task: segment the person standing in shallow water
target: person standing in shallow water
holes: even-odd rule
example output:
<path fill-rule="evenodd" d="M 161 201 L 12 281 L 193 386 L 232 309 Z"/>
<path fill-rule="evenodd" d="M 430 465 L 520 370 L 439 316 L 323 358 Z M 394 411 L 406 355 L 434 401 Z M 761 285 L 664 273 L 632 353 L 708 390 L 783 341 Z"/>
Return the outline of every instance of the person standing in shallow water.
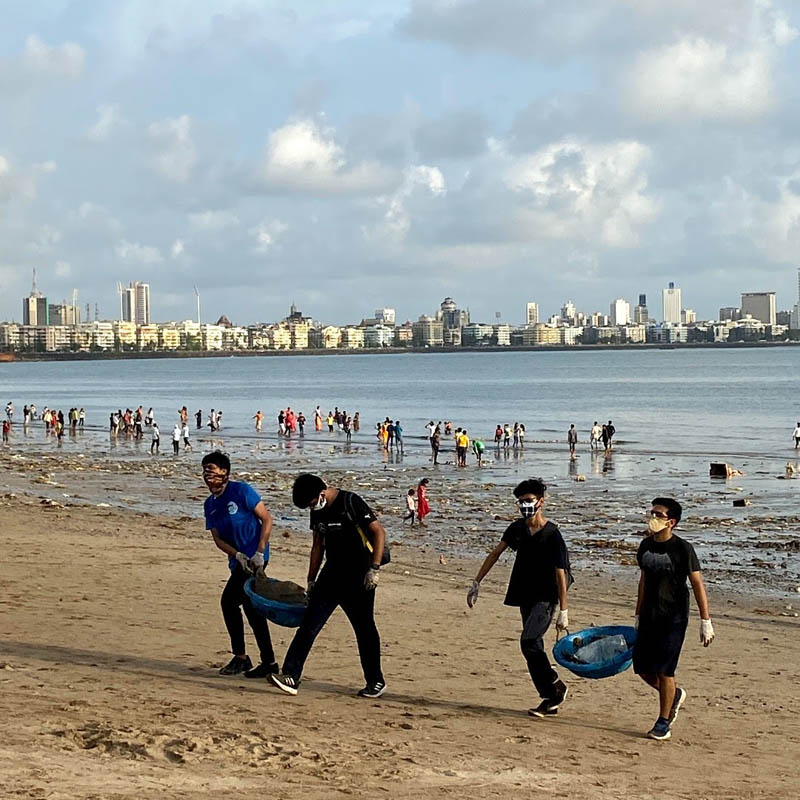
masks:
<path fill-rule="evenodd" d="M 216 546 L 227 555 L 230 574 L 221 597 L 221 609 L 230 640 L 233 657 L 219 672 L 223 675 L 237 675 L 243 673 L 246 678 L 264 678 L 278 672 L 267 621 L 254 607 L 244 590 L 244 585 L 249 577 L 269 562 L 269 541 L 272 528 L 272 517 L 258 494 L 249 484 L 230 480 L 230 461 L 226 454 L 216 451 L 205 455 L 202 461 L 203 479 L 210 493 L 204 504 L 206 529 L 210 531 Z M 246 651 L 242 610 L 247 618 L 256 640 L 260 655 L 260 663 L 254 667 Z"/>
<path fill-rule="evenodd" d="M 430 513 L 430 507 L 427 498 L 427 490 L 429 482 L 427 478 L 420 479 L 417 489 L 417 517 L 418 523 L 422 526 L 424 526 L 424 518 Z"/>
<path fill-rule="evenodd" d="M 543 513 L 546 487 L 540 479 L 528 479 L 520 483 L 514 490 L 521 518 L 510 524 L 501 540 L 483 562 L 467 594 L 467 604 L 471 609 L 478 600 L 480 584 L 502 554 L 509 547 L 517 552 L 505 599 L 505 605 L 520 607 L 523 627 L 520 643 L 534 686 L 542 699 L 539 705 L 529 710 L 530 716 L 543 717 L 556 715 L 569 690 L 551 665 L 548 654 L 544 647 L 543 637 L 554 620 L 558 631 L 567 630 L 569 626 L 567 592 L 571 579 L 571 573 L 567 548 L 559 530 L 553 522 L 546 519 Z"/>

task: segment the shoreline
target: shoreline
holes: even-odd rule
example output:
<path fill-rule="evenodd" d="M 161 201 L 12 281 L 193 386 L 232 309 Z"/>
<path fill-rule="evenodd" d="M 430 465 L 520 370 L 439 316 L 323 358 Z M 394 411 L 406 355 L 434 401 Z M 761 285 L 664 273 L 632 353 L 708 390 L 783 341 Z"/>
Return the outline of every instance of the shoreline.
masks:
<path fill-rule="evenodd" d="M 527 346 L 428 347 L 398 347 L 343 349 L 318 349 L 314 348 L 281 350 L 145 351 L 59 352 L 32 353 L 12 352 L 10 361 L 0 359 L 0 363 L 19 363 L 42 362 L 169 359 L 201 358 L 327 356 L 478 353 L 539 352 L 582 352 L 636 350 L 642 351 L 715 349 L 726 350 L 756 349 L 799 346 L 800 341 L 779 341 L 737 342 L 703 342 L 664 344 L 654 343 L 604 344 L 549 345 Z"/>

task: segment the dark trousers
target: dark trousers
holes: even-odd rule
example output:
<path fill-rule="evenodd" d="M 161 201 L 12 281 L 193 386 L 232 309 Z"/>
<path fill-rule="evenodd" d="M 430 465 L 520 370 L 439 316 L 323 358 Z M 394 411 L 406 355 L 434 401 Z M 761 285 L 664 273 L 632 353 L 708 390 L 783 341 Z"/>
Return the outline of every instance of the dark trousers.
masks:
<path fill-rule="evenodd" d="M 547 652 L 545 651 L 543 637 L 550 625 L 553 613 L 555 609 L 555 603 L 539 602 L 529 606 L 524 606 L 520 608 L 523 624 L 523 629 L 520 641 L 521 649 L 527 663 L 530 675 L 539 695 L 543 698 L 550 698 L 554 696 L 554 684 L 558 679 L 558 675 L 552 667 Z"/>
<path fill-rule="evenodd" d="M 347 577 L 342 579 L 323 570 L 312 591 L 307 610 L 287 652 L 282 671 L 299 681 L 306 660 L 316 638 L 336 608 L 341 606 L 355 633 L 362 667 L 365 679 L 368 684 L 384 680 L 381 668 L 380 638 L 374 619 L 375 590 L 365 590 L 361 582 L 363 577 Z"/>
<path fill-rule="evenodd" d="M 232 654 L 243 655 L 246 651 L 243 620 L 240 608 L 243 609 L 254 635 L 259 649 L 261 662 L 271 665 L 275 660 L 269 629 L 266 619 L 256 611 L 249 598 L 244 591 L 244 584 L 248 577 L 238 563 L 230 577 L 223 591 L 221 598 L 221 607 L 225 624 L 230 637 Z"/>

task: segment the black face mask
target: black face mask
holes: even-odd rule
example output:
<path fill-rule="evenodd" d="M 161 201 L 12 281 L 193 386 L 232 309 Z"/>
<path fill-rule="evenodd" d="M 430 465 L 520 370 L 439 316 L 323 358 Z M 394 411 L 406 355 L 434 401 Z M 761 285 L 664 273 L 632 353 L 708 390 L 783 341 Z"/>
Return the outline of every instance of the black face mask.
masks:
<path fill-rule="evenodd" d="M 518 505 L 521 516 L 525 519 L 532 518 L 538 512 L 540 505 L 537 501 L 531 502 L 527 502 L 519 503 Z"/>

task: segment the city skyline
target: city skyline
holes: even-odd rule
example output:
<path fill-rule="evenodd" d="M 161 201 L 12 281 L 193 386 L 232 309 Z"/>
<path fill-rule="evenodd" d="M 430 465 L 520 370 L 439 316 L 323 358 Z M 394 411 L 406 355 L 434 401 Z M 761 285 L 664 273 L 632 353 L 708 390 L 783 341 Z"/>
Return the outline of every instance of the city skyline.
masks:
<path fill-rule="evenodd" d="M 496 311 L 516 320 L 518 294 L 535 297 L 543 316 L 569 298 L 581 309 L 607 309 L 611 301 L 645 292 L 655 310 L 658 292 L 673 280 L 699 318 L 711 318 L 745 292 L 776 291 L 781 306 L 793 297 L 800 211 L 800 171 L 793 154 L 800 113 L 793 77 L 800 65 L 799 12 L 785 0 L 665 4 L 604 0 L 591 4 L 527 4 L 512 0 L 471 0 L 355 3 L 258 4 L 251 0 L 198 0 L 187 14 L 184 4 L 99 0 L 77 14 L 70 0 L 7 4 L 0 40 L 0 318 L 15 318 L 35 266 L 51 297 L 70 299 L 73 289 L 106 319 L 119 304 L 113 283 L 125 275 L 160 288 L 154 319 L 194 318 L 196 284 L 203 297 L 204 318 L 277 319 L 292 300 L 325 319 L 347 319 L 355 305 L 368 311 L 390 301 L 409 319 L 447 293 L 468 299 L 474 318 L 491 321 Z"/>
<path fill-rule="evenodd" d="M 481 322 L 490 324 L 502 321 L 514 325 L 527 325 L 556 320 L 577 322 L 578 316 L 606 316 L 610 325 L 646 324 L 650 322 L 680 324 L 690 324 L 698 320 L 709 322 L 749 316 L 775 326 L 777 312 L 795 313 L 800 328 L 800 268 L 797 268 L 797 296 L 792 304 L 784 308 L 778 308 L 775 291 L 740 292 L 740 306 L 719 306 L 717 314 L 706 317 L 698 316 L 696 310 L 682 304 L 682 291 L 672 280 L 661 292 L 660 315 L 646 304 L 647 293 L 638 292 L 636 306 L 625 297 L 611 299 L 607 316 L 602 307 L 580 308 L 569 298 L 562 303 L 559 313 L 541 314 L 538 301 L 526 300 L 520 319 L 505 316 L 499 311 Z M 167 319 L 153 318 L 151 312 L 150 285 L 137 280 L 125 287 L 118 281 L 115 289 L 119 297 L 119 307 L 115 315 L 100 315 L 99 308 L 95 307 L 94 319 L 108 321 L 116 320 L 145 325 L 193 319 L 200 323 L 199 290 L 193 286 L 193 296 L 197 304 L 197 315 Z M 19 323 L 29 325 L 46 324 L 79 324 L 82 318 L 77 292 L 73 292 L 72 303 L 52 304 L 46 294 L 40 291 L 34 269 L 32 291 L 22 299 L 23 313 Z M 414 321 L 437 311 L 424 310 L 410 315 L 398 314 L 396 308 L 384 306 L 374 310 L 374 319 L 391 326 Z M 441 314 L 460 315 L 462 324 L 470 321 L 469 305 L 464 311 L 458 310 L 456 302 L 448 295 L 441 305 Z M 356 319 L 369 319 L 366 313 L 359 315 L 354 308 L 347 320 L 331 320 L 315 316 L 309 317 L 323 325 L 357 325 Z M 267 319 L 237 320 L 235 324 L 248 325 L 267 323 Z M 86 304 L 85 322 L 92 321 L 91 304 Z M 223 318 L 230 321 L 231 313 L 213 315 L 214 320 Z M 297 314 L 296 304 L 292 302 L 290 316 Z M 14 322 L 16 319 L 0 319 L 0 322 Z M 201 321 L 209 325 L 213 321 L 208 318 Z"/>

